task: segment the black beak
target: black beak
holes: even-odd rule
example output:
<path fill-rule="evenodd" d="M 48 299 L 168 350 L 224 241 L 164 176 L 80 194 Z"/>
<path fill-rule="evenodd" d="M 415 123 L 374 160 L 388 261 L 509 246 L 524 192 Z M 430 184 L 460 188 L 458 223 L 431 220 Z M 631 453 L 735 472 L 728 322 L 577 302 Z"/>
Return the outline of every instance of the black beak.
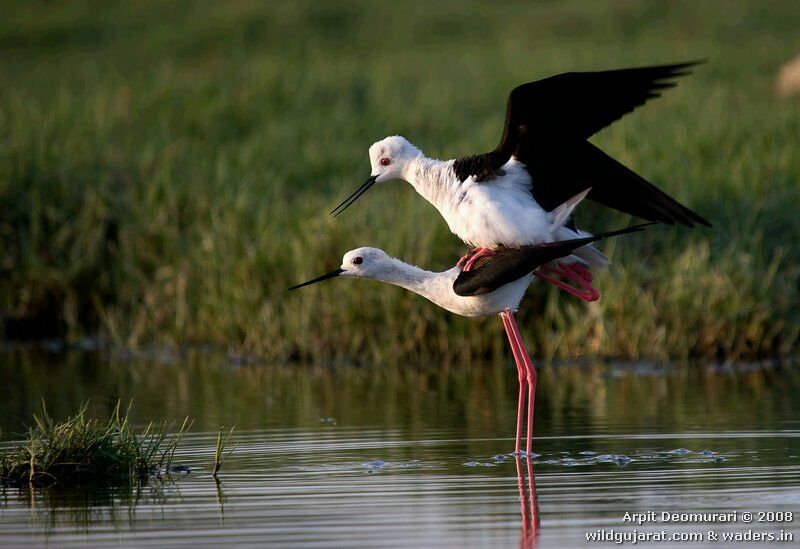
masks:
<path fill-rule="evenodd" d="M 342 274 L 345 270 L 341 268 L 335 270 L 323 275 L 300 284 L 288 288 L 288 290 L 293 290 L 309 285 L 329 279 L 334 278 Z"/>
<path fill-rule="evenodd" d="M 370 176 L 360 187 L 345 200 L 329 213 L 335 218 L 351 205 L 362 195 L 374 185 L 378 176 Z"/>

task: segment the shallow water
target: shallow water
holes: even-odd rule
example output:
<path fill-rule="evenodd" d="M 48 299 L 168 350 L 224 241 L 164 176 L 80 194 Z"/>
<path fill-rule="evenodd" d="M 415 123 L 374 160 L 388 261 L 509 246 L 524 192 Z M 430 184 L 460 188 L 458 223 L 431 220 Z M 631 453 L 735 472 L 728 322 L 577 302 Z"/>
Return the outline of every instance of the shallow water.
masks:
<path fill-rule="evenodd" d="M 174 474 L 172 480 L 135 490 L 61 493 L 6 489 L 0 493 L 0 545 L 108 546 L 156 546 L 229 544 L 289 547 L 332 546 L 574 547 L 599 545 L 585 536 L 601 531 L 704 535 L 690 542 L 667 541 L 653 546 L 727 546 L 723 534 L 755 532 L 800 536 L 800 469 L 800 370 L 797 365 L 754 364 L 748 365 L 566 364 L 541 366 L 537 397 L 536 454 L 530 461 L 510 456 L 515 417 L 516 377 L 510 366 L 466 367 L 448 364 L 433 368 L 322 368 L 244 364 L 209 354 L 132 356 L 5 349 L 0 354 L 1 437 L 9 442 L 39 408 L 42 396 L 54 417 L 71 413 L 89 397 L 91 411 L 104 415 L 118 399 L 134 398 L 134 420 L 195 418 L 194 427 L 179 449 L 176 462 L 191 468 L 190 474 Z M 218 426 L 237 424 L 236 449 L 215 483 L 209 473 Z M 735 512 L 736 523 L 663 523 L 661 513 Z M 792 511 L 792 518 L 771 516 L 769 522 L 743 523 L 742 512 Z M 657 520 L 639 524 L 623 521 L 625 513 L 656 512 Z M 721 538 L 715 542 L 707 539 L 710 530 Z"/>

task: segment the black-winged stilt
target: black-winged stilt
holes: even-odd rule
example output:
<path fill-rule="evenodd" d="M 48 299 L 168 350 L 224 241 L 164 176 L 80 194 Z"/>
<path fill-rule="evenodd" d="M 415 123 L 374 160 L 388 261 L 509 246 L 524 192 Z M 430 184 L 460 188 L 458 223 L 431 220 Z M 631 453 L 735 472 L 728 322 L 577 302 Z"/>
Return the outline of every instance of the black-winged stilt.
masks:
<path fill-rule="evenodd" d="M 566 73 L 518 86 L 509 95 L 504 129 L 499 145 L 491 152 L 444 161 L 428 158 L 404 137 L 392 136 L 372 144 L 369 151 L 372 174 L 355 192 L 331 212 L 336 217 L 376 183 L 397 179 L 406 180 L 442 214 L 452 232 L 475 249 L 463 258 L 467 270 L 472 268 L 477 260 L 500 247 L 513 247 L 587 236 L 571 223 L 554 233 L 546 215 L 570 197 L 591 186 L 588 197 L 604 205 L 648 220 L 693 227 L 695 223 L 710 226 L 708 222 L 587 141 L 589 137 L 674 84 L 673 79 L 687 74 L 695 62 L 597 72 Z M 598 266 L 606 263 L 588 247 L 575 254 L 573 260 L 545 266 L 535 274 L 588 302 L 600 296 L 591 286 L 592 275 L 583 265 Z M 580 285 L 577 289 L 549 275 L 560 276 Z"/>
<path fill-rule="evenodd" d="M 607 237 L 643 230 L 644 224 L 624 229 L 575 239 L 503 249 L 478 261 L 469 272 L 459 265 L 442 272 L 427 271 L 389 256 L 383 250 L 369 247 L 358 248 L 345 253 L 340 267 L 326 274 L 289 288 L 293 290 L 328 279 L 343 277 L 373 279 L 405 288 L 422 296 L 450 312 L 467 317 L 476 317 L 500 314 L 518 370 L 519 394 L 515 451 L 520 452 L 526 390 L 527 394 L 527 428 L 526 451 L 529 456 L 532 449 L 533 417 L 536 382 L 536 370 L 524 344 L 514 316 L 520 302 L 533 278 L 532 272 L 542 265 L 570 255 L 579 248 Z"/>

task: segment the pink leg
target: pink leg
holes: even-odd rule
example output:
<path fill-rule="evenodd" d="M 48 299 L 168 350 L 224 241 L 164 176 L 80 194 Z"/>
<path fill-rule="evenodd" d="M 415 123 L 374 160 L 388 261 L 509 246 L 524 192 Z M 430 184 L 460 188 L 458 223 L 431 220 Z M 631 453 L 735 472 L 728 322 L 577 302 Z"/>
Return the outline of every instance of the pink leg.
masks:
<path fill-rule="evenodd" d="M 534 402 L 536 398 L 536 369 L 533 365 L 533 362 L 522 340 L 522 334 L 519 333 L 519 328 L 513 314 L 509 314 L 508 317 L 510 327 L 516 341 L 519 352 L 525 365 L 526 378 L 528 382 L 528 434 L 525 446 L 525 450 L 529 458 L 533 453 L 533 418 Z"/>
<path fill-rule="evenodd" d="M 582 267 L 575 269 L 575 265 L 564 265 L 556 261 L 556 267 L 549 265 L 540 266 L 534 273 L 534 275 L 556 286 L 570 294 L 586 302 L 599 300 L 600 294 L 591 284 L 591 273 L 586 269 Z M 551 274 L 563 277 L 579 284 L 580 288 L 577 288 L 553 276 L 548 276 Z"/>
<path fill-rule="evenodd" d="M 534 415 L 535 394 L 537 381 L 537 374 L 532 361 L 525 347 L 514 316 L 510 311 L 506 311 L 509 324 L 510 332 L 517 343 L 517 348 L 525 366 L 528 389 L 527 431 L 526 452 L 529 458 L 532 454 L 532 442 Z"/>
<path fill-rule="evenodd" d="M 471 250 L 470 250 L 458 260 L 456 266 L 461 267 L 466 264 L 468 260 L 472 258 L 475 253 L 476 253 L 483 248 L 475 248 Z"/>
<path fill-rule="evenodd" d="M 492 250 L 487 248 L 477 248 L 473 251 L 475 252 L 463 266 L 463 271 L 470 271 L 474 266 L 476 262 L 482 258 L 494 256 L 497 253 Z"/>
<path fill-rule="evenodd" d="M 515 338 L 512 335 L 513 329 L 510 323 L 510 317 L 512 313 L 505 311 L 500 314 L 511 347 L 518 373 L 519 386 L 518 405 L 515 446 L 515 453 L 518 457 L 521 451 L 522 429 L 523 423 L 527 374 L 524 361 L 517 346 Z"/>
<path fill-rule="evenodd" d="M 587 282 L 591 283 L 593 280 L 593 275 L 590 270 L 579 263 L 576 262 L 571 264 L 565 265 L 565 267 L 571 270 L 578 276 Z"/>

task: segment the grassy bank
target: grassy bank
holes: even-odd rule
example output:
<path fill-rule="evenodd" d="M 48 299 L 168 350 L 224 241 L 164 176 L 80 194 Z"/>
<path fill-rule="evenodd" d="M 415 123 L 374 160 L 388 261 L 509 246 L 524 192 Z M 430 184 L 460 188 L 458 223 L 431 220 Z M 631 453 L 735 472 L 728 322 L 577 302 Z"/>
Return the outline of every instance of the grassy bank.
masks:
<path fill-rule="evenodd" d="M 39 2 L 10 2 L 0 26 L 0 312 L 14 319 L 5 329 L 77 336 L 99 332 L 129 344 L 210 342 L 276 359 L 358 357 L 384 362 L 427 356 L 484 358 L 504 354 L 497 323 L 458 319 L 401 290 L 363 281 L 336 281 L 296 294 L 285 294 L 285 287 L 337 266 L 345 250 L 371 244 L 431 269 L 446 269 L 465 249 L 429 206 L 403 184 L 384 184 L 335 221 L 326 213 L 368 175 L 367 146 L 382 136 L 401 132 L 433 156 L 450 157 L 494 146 L 499 133 L 505 95 L 514 84 L 565 70 L 585 70 L 709 57 L 711 61 L 666 96 L 600 134 L 594 142 L 711 220 L 713 231 L 662 227 L 602 245 L 616 263 L 597 280 L 604 299 L 588 306 L 549 288 L 533 287 L 520 315 L 525 334 L 538 356 L 606 355 L 625 358 L 701 356 L 739 358 L 794 353 L 800 333 L 800 184 L 800 101 L 776 98 L 772 79 L 779 65 L 800 51 L 795 24 L 800 8 L 783 2 L 584 2 L 511 4 L 502 10 L 478 4 L 406 2 L 399 8 L 363 3 L 156 2 L 74 3 L 58 8 Z M 627 218 L 589 207 L 580 210 L 579 224 L 595 230 L 626 224 Z"/>
<path fill-rule="evenodd" d="M 128 413 L 121 413 L 119 402 L 111 417 L 103 421 L 87 417 L 86 404 L 73 416 L 61 422 L 54 421 L 43 408 L 41 415 L 34 415 L 35 424 L 29 430 L 24 443 L 7 452 L 0 453 L 0 486 L 50 486 L 71 487 L 88 485 L 105 486 L 130 486 L 147 483 L 150 479 L 158 477 L 170 469 L 176 448 L 188 425 L 188 417 L 177 432 L 173 433 L 167 424 L 157 425 L 151 423 L 137 434 L 129 424 Z"/>

